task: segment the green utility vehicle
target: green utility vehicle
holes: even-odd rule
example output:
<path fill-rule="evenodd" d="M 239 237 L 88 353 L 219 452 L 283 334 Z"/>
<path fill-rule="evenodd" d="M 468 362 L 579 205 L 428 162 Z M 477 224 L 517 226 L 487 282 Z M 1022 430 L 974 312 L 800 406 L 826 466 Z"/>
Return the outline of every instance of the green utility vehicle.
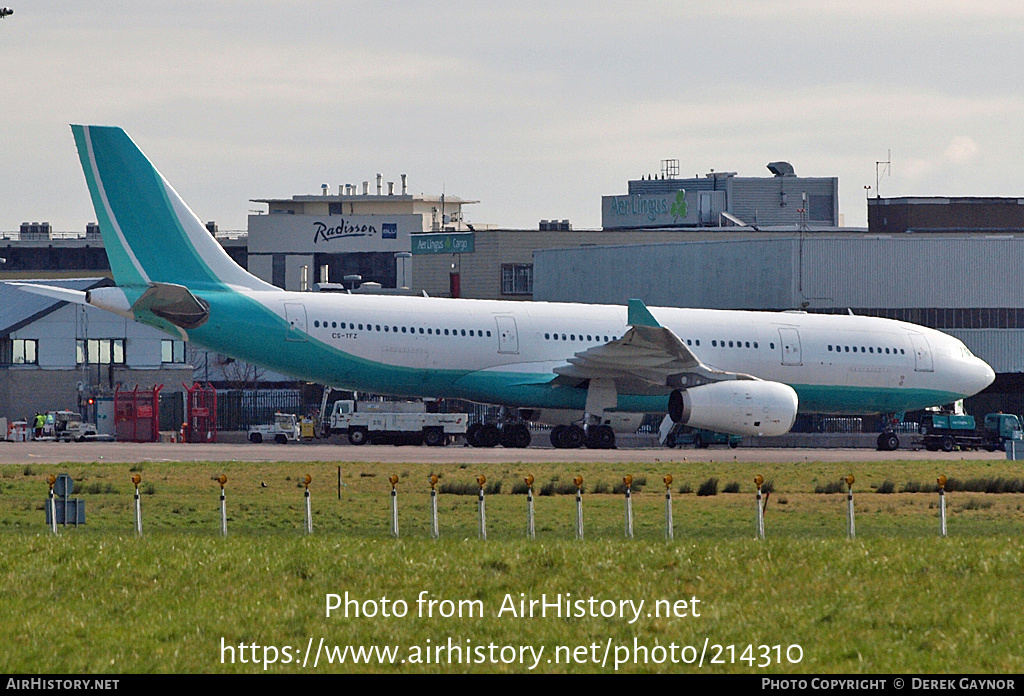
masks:
<path fill-rule="evenodd" d="M 680 447 L 691 445 L 698 449 L 706 448 L 712 445 L 727 445 L 731 448 L 736 448 L 742 441 L 742 437 L 738 435 L 727 434 L 699 428 L 684 427 L 672 430 L 667 436 L 665 442 L 665 446 L 671 448 Z"/>
<path fill-rule="evenodd" d="M 978 428 L 974 416 L 947 414 L 933 414 L 925 416 L 921 423 L 920 432 L 923 437 L 916 443 L 931 451 L 952 451 L 957 448 L 968 450 L 982 448 L 990 452 L 1004 448 L 1007 441 L 1024 439 L 1020 419 L 1015 414 L 994 413 L 985 415 L 982 428 Z"/>

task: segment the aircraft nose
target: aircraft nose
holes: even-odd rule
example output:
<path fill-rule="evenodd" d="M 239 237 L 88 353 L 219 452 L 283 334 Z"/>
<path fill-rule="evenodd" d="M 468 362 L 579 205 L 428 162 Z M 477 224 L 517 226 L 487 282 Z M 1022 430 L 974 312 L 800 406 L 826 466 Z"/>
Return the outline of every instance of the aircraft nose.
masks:
<path fill-rule="evenodd" d="M 975 358 L 976 363 L 972 372 L 972 380 L 975 394 L 983 390 L 993 383 L 995 379 L 995 372 L 991 366 L 981 359 Z"/>

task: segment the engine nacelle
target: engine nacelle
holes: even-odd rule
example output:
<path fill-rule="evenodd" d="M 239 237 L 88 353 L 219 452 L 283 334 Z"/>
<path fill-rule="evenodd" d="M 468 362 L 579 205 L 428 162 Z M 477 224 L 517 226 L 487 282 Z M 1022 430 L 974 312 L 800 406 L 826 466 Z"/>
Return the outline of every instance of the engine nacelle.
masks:
<path fill-rule="evenodd" d="M 775 436 L 787 433 L 793 425 L 797 413 L 798 399 L 796 392 L 790 386 L 776 382 L 756 380 L 728 380 L 706 384 L 685 390 L 676 390 L 669 397 L 669 414 L 674 422 L 724 433 L 755 436 Z"/>

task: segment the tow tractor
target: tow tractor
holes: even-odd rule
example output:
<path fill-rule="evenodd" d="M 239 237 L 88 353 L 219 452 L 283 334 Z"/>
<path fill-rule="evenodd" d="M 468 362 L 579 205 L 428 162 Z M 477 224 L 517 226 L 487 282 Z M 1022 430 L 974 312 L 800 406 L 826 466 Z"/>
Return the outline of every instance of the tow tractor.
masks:
<path fill-rule="evenodd" d="M 266 440 L 271 440 L 279 444 L 285 444 L 289 442 L 297 442 L 301 440 L 300 427 L 296 414 L 275 413 L 273 423 L 264 425 L 249 426 L 248 431 L 248 438 L 250 442 L 258 444 Z"/>
<path fill-rule="evenodd" d="M 61 411 L 53 411 L 45 413 L 45 422 L 42 436 L 35 439 L 43 441 L 60 441 L 69 442 L 73 440 L 79 442 L 87 440 L 94 440 L 98 438 L 98 431 L 96 425 L 83 422 L 81 414 L 71 411 L 63 410 Z"/>

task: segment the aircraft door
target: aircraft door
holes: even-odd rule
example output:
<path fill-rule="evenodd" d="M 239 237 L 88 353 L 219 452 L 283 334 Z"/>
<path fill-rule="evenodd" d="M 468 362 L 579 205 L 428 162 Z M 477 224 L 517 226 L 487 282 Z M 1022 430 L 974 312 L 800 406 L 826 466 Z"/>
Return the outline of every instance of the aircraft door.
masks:
<path fill-rule="evenodd" d="M 286 341 L 306 341 L 307 324 L 306 311 L 304 305 L 300 303 L 285 303 L 286 319 L 289 324 L 286 336 Z"/>
<path fill-rule="evenodd" d="M 800 339 L 798 330 L 794 328 L 779 328 L 779 332 L 781 344 L 781 365 L 802 365 L 802 357 Z"/>
<path fill-rule="evenodd" d="M 926 338 L 923 334 L 914 333 L 909 334 L 915 355 L 915 371 L 930 372 L 934 371 L 933 360 L 929 345 Z"/>
<path fill-rule="evenodd" d="M 498 353 L 518 354 L 519 350 L 517 327 L 514 316 L 509 315 L 495 315 L 498 337 Z"/>

